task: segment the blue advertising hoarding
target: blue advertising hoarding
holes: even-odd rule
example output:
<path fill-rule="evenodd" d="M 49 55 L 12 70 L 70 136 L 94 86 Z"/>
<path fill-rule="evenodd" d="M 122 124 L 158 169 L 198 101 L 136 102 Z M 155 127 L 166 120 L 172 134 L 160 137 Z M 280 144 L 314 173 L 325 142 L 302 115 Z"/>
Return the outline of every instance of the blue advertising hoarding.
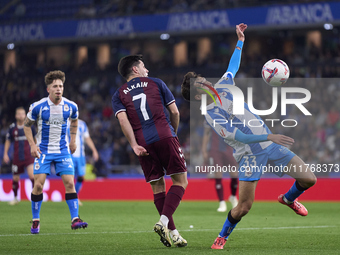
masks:
<path fill-rule="evenodd" d="M 333 23 L 340 23 L 340 2 L 318 3 L 291 5 L 287 5 L 233 9 L 215 10 L 199 12 L 192 12 L 169 14 L 164 14 L 109 18 L 101 19 L 76 20 L 52 22 L 44 22 L 10 25 L 0 26 L 0 43 L 17 42 L 22 42 L 54 40 L 74 40 L 86 38 L 112 38 L 133 35 L 141 35 L 149 33 L 177 33 L 214 31 L 215 30 L 229 29 L 242 22 L 246 23 L 250 26 L 264 27 L 297 26 L 302 26 L 314 24 L 320 24 L 328 22 Z"/>

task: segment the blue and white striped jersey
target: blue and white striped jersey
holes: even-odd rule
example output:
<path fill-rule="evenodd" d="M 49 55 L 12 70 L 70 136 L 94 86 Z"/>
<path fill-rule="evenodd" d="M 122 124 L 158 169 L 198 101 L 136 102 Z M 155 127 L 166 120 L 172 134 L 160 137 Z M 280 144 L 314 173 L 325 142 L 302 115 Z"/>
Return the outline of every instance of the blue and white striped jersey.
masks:
<path fill-rule="evenodd" d="M 89 137 L 90 136 L 88 130 L 88 128 L 86 124 L 83 120 L 78 119 L 78 128 L 76 138 L 76 143 L 77 147 L 76 151 L 72 154 L 72 157 L 85 157 L 85 138 Z M 67 129 L 68 141 L 70 141 L 70 122 Z"/>
<path fill-rule="evenodd" d="M 259 116 L 250 112 L 248 105 L 244 103 L 245 110 L 244 115 L 233 115 L 232 111 L 233 107 L 233 96 L 229 89 L 225 88 L 219 88 L 219 84 L 225 84 L 234 85 L 233 73 L 227 71 L 218 82 L 214 86 L 218 93 L 222 102 L 222 106 L 218 100 L 216 100 L 217 106 L 213 103 L 207 106 L 207 113 L 205 117 L 208 123 L 215 131 L 219 136 L 223 137 L 225 142 L 229 145 L 234 148 L 234 157 L 238 163 L 245 154 L 254 154 L 260 152 L 273 143 L 270 141 L 263 142 L 246 144 L 238 141 L 235 138 L 236 130 L 239 130 L 245 134 L 257 135 L 270 134 L 272 133 Z"/>
<path fill-rule="evenodd" d="M 67 124 L 68 119 L 74 120 L 78 118 L 78 109 L 77 104 L 63 97 L 60 103 L 56 105 L 47 97 L 32 104 L 29 109 L 27 116 L 30 120 L 37 122 L 38 130 L 36 137 L 37 145 L 40 149 L 43 154 L 48 154 L 52 153 L 59 154 L 70 154 L 68 143 L 66 136 Z"/>

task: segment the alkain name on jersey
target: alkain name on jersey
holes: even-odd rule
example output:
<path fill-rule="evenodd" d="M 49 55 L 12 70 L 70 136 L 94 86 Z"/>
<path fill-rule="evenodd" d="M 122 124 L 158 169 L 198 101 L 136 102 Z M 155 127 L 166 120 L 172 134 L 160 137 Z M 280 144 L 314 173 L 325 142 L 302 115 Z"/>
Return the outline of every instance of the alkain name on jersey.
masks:
<path fill-rule="evenodd" d="M 131 85 L 130 89 L 128 86 L 126 90 L 123 90 L 124 94 L 126 94 L 132 90 L 137 88 L 146 87 L 147 87 L 148 83 L 149 82 L 140 82 L 142 83 L 138 83 L 135 85 Z"/>

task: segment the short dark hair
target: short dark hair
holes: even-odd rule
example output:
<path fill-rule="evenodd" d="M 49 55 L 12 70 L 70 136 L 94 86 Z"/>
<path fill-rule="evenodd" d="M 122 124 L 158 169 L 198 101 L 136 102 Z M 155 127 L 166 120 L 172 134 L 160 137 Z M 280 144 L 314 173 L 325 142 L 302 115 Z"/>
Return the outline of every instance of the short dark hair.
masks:
<path fill-rule="evenodd" d="M 59 70 L 54 70 L 56 71 L 52 71 L 46 74 L 45 79 L 45 83 L 47 86 L 51 84 L 55 80 L 60 79 L 64 84 L 65 80 L 65 73 Z"/>
<path fill-rule="evenodd" d="M 188 72 L 184 77 L 181 87 L 181 93 L 184 99 L 188 101 L 193 100 L 195 95 L 197 94 L 197 91 L 195 86 L 191 86 L 190 79 L 200 77 L 202 77 L 194 72 Z"/>
<path fill-rule="evenodd" d="M 138 65 L 140 60 L 141 62 L 143 58 L 142 55 L 129 55 L 120 59 L 118 66 L 118 71 L 121 76 L 126 79 L 128 79 L 128 78 L 131 73 L 133 65 L 134 66 Z"/>
<path fill-rule="evenodd" d="M 26 111 L 24 107 L 21 106 L 16 108 L 16 112 L 19 110 L 24 110 L 26 113 Z"/>

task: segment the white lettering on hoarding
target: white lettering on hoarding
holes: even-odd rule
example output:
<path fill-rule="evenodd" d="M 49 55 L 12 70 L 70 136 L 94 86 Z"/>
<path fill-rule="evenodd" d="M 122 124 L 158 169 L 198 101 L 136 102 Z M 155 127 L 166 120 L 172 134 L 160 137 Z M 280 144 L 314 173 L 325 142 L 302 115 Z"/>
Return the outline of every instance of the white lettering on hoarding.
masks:
<path fill-rule="evenodd" d="M 131 33 L 134 31 L 132 22 L 131 18 L 117 18 L 117 19 L 95 20 L 87 20 L 78 22 L 77 30 L 76 32 L 76 36 L 83 37 L 89 37 L 106 36 L 119 35 Z"/>
<path fill-rule="evenodd" d="M 193 30 L 212 29 L 225 28 L 229 26 L 229 21 L 228 16 L 226 11 L 211 11 L 213 12 L 190 13 L 178 14 L 170 15 L 169 21 L 168 23 L 167 30 L 174 31 L 189 30 Z"/>
<path fill-rule="evenodd" d="M 27 24 L 25 25 L 4 26 L 0 26 L 0 42 L 8 42 L 27 41 L 40 40 L 45 38 L 44 32 L 43 29 L 42 24 Z"/>
<path fill-rule="evenodd" d="M 330 21 L 334 20 L 329 4 L 325 3 L 326 4 L 317 3 L 315 4 L 286 6 L 274 7 L 269 8 L 268 11 L 266 21 L 267 24 L 282 24 L 303 23 L 312 23 Z"/>

